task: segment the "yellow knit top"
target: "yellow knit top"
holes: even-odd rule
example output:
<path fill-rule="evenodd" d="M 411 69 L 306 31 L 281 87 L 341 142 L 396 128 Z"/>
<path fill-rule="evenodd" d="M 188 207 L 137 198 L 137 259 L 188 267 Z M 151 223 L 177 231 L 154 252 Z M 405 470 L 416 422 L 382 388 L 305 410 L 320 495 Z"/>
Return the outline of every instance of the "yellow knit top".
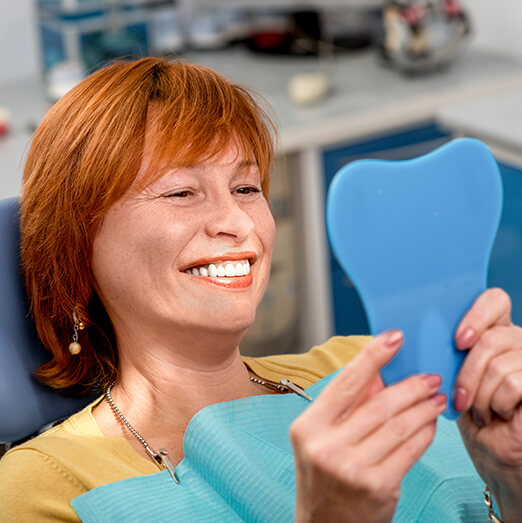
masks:
<path fill-rule="evenodd" d="M 0 461 L 0 521 L 7 523 L 29 522 L 33 523 L 62 521 L 73 522 L 80 521 L 70 504 L 71 500 L 98 486 L 141 475 L 157 473 L 159 468 L 152 462 L 143 457 L 122 437 L 104 437 L 92 414 L 92 409 L 104 399 L 101 397 L 59 425 L 31 440 L 10 450 Z M 258 358 L 243 357 L 244 362 L 257 375 L 263 379 L 278 382 L 284 376 L 304 389 L 333 372 L 351 360 L 369 339 L 363 336 L 347 337 L 335 337 L 303 354 L 292 354 Z"/>

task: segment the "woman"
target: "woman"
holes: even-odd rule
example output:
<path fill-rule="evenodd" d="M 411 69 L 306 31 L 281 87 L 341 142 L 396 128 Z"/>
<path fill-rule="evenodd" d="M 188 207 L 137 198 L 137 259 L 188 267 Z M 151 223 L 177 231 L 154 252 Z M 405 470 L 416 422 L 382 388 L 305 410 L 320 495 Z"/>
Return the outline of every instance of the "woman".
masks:
<path fill-rule="evenodd" d="M 298 392 L 353 359 L 290 427 L 296 462 L 296 521 L 391 521 L 399 498 L 401 480 L 434 439 L 436 418 L 446 407 L 446 398 L 438 392 L 440 376 L 414 376 L 385 389 L 378 372 L 400 347 L 403 336 L 397 330 L 370 338 L 335 338 L 306 354 L 259 359 L 241 358 L 238 347 L 264 293 L 269 275 L 275 226 L 267 202 L 270 163 L 273 155 L 273 126 L 250 93 L 205 68 L 150 58 L 106 67 L 80 83 L 52 108 L 35 134 L 25 169 L 21 218 L 23 270 L 39 335 L 53 357 L 37 374 L 42 381 L 58 389 L 107 389 L 106 393 L 80 413 L 33 440 L 10 451 L 0 463 L 0 511 L 3 521 L 79 521 L 69 502 L 96 487 L 168 468 L 177 482 L 174 466 L 183 459 L 183 438 L 190 419 L 204 407 L 221 402 L 270 393 Z M 476 468 L 492 490 L 505 521 L 516 521 L 521 510 L 522 446 L 522 332 L 511 324 L 509 298 L 500 290 L 489 290 L 480 297 L 463 319 L 455 336 L 459 349 L 471 349 L 460 374 L 454 400 L 456 408 L 461 411 L 460 429 Z M 286 388 L 277 385 L 282 377 L 292 380 Z"/>

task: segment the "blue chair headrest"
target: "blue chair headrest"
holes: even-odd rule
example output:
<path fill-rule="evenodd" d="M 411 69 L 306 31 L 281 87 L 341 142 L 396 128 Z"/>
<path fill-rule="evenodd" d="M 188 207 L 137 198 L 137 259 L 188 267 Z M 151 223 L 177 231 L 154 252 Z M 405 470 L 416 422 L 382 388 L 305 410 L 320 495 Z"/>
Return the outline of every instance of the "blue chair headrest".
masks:
<path fill-rule="evenodd" d="M 62 396 L 56 391 L 39 383 L 33 375 L 35 369 L 50 359 L 49 353 L 45 350 L 38 337 L 34 325 L 29 316 L 29 309 L 20 270 L 19 247 L 19 204 L 16 198 L 0 200 L 0 442 L 7 443 L 25 439 L 53 421 L 66 417 L 80 409 L 93 398 L 69 398 Z"/>

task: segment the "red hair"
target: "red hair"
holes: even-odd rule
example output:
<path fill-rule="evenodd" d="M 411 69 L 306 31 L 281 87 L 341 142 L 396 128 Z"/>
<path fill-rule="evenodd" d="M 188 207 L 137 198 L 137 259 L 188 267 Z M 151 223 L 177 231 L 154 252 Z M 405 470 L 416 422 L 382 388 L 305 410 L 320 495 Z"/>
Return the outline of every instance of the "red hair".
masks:
<path fill-rule="evenodd" d="M 171 63 L 161 58 L 145 58 L 137 61 L 117 63 L 101 69 L 88 77 L 70 91 L 50 109 L 34 135 L 24 171 L 21 212 L 21 248 L 22 268 L 33 317 L 41 340 L 53 357 L 35 372 L 41 381 L 55 388 L 81 392 L 103 388 L 116 377 L 118 365 L 117 354 L 110 321 L 94 290 L 90 266 L 93 241 L 109 208 L 132 187 L 142 163 L 148 116 L 153 117 L 154 127 L 153 163 L 147 166 L 146 181 L 152 180 L 172 161 L 195 163 L 218 155 L 233 139 L 242 152 L 256 160 L 260 171 L 264 196 L 268 194 L 269 173 L 273 157 L 275 129 L 271 120 L 250 91 L 229 81 L 208 68 L 180 62 Z M 88 328 L 80 333 L 81 353 L 72 357 L 68 349 L 72 336 L 74 311 Z"/>

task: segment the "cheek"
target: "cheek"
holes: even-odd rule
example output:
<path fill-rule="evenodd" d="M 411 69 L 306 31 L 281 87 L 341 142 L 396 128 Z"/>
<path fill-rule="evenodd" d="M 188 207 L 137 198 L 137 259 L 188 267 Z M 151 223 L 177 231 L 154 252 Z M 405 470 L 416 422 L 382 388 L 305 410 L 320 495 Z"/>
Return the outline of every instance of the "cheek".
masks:
<path fill-rule="evenodd" d="M 275 222 L 271 213 L 268 208 L 267 208 L 257 230 L 257 234 L 263 248 L 262 277 L 262 295 L 265 292 L 270 275 L 270 271 L 272 254 L 275 237 Z"/>
<path fill-rule="evenodd" d="M 136 255 L 131 255 L 132 249 L 131 245 L 132 240 L 124 229 L 119 228 L 115 229 L 104 224 L 99 234 L 94 240 L 91 267 L 96 284 L 97 290 L 101 297 L 107 299 L 112 302 L 115 299 L 122 299 L 128 291 L 125 287 L 125 282 L 132 280 L 135 271 L 134 266 L 136 262 Z"/>
<path fill-rule="evenodd" d="M 100 231 L 94 241 L 91 266 L 99 292 L 108 297 L 123 298 L 137 291 L 144 291 L 133 287 L 140 287 L 140 281 L 146 287 L 150 286 L 154 277 L 163 274 L 168 263 L 175 261 L 183 235 L 180 226 L 169 226 L 170 220 L 159 220 L 147 213 L 123 213 L 114 212 L 107 215 Z"/>
<path fill-rule="evenodd" d="M 275 236 L 275 232 L 276 228 L 274 218 L 266 204 L 266 208 L 262 210 L 260 217 L 256 220 L 257 224 L 258 237 L 263 245 L 266 254 L 271 254 L 274 242 Z"/>

